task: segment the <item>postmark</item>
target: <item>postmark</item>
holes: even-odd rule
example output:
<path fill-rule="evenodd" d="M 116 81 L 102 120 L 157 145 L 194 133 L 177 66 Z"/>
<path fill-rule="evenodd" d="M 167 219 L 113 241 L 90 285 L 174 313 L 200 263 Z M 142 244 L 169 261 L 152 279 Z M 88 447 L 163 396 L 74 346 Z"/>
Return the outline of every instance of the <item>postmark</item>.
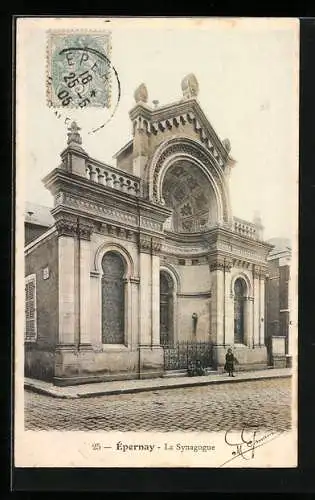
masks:
<path fill-rule="evenodd" d="M 48 31 L 47 68 L 48 72 L 47 79 L 47 102 L 50 107 L 57 108 L 82 109 L 86 107 L 99 108 L 111 108 L 112 70 L 110 61 L 111 51 L 111 35 L 110 31 L 94 32 L 80 32 Z"/>

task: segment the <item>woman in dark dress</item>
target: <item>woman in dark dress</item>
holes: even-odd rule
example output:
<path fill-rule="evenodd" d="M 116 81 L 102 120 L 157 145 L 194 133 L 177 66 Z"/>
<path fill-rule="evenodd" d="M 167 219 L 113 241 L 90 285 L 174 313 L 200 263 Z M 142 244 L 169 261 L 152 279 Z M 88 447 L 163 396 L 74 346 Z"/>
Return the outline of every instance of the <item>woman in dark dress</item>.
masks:
<path fill-rule="evenodd" d="M 224 368 L 228 373 L 228 375 L 234 377 L 234 363 L 236 360 L 236 359 L 233 354 L 231 348 L 229 348 L 226 355 L 225 360 L 226 361 L 225 364 Z"/>

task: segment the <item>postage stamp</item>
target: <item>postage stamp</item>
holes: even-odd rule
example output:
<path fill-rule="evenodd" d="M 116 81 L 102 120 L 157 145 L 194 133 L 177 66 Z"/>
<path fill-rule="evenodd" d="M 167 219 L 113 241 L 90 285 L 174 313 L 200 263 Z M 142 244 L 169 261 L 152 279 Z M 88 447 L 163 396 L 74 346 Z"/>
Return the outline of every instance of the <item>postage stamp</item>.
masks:
<path fill-rule="evenodd" d="M 49 31 L 47 49 L 47 104 L 51 107 L 57 108 L 64 107 L 82 109 L 86 107 L 109 108 L 111 104 L 111 66 L 110 62 L 111 46 L 111 33 L 107 31 L 95 32 L 75 31 Z"/>

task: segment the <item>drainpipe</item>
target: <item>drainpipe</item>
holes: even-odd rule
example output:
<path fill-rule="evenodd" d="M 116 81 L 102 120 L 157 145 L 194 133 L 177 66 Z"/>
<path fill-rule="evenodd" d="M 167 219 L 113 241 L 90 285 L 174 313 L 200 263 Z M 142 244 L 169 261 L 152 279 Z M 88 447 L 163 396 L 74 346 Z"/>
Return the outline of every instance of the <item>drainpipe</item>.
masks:
<path fill-rule="evenodd" d="M 252 349 L 254 349 L 254 340 L 255 322 L 255 265 L 253 268 L 253 319 L 252 324 L 253 328 L 252 335 Z"/>
<path fill-rule="evenodd" d="M 226 332 L 226 299 L 225 295 L 226 283 L 226 260 L 224 257 L 224 263 L 223 276 L 224 280 L 223 299 L 223 345 L 225 348 Z"/>
<path fill-rule="evenodd" d="M 78 326 L 77 345 L 77 351 L 79 351 L 79 349 L 81 341 L 81 270 L 80 268 L 81 252 L 80 231 L 79 218 L 77 218 L 77 227 L 78 251 L 78 256 L 77 260 L 78 268 L 78 291 L 79 295 L 78 306 Z"/>

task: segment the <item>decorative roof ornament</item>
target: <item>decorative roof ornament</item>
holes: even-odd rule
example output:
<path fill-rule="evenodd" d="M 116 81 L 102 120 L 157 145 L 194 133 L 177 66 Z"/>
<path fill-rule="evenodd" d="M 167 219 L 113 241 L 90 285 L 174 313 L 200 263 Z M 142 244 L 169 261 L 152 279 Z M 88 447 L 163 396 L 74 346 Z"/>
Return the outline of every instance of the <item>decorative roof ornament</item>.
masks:
<path fill-rule="evenodd" d="M 231 144 L 229 139 L 228 138 L 224 138 L 226 139 L 223 139 L 222 143 L 224 147 L 228 153 L 231 151 Z"/>
<path fill-rule="evenodd" d="M 193 73 L 191 73 L 186 76 L 182 79 L 181 86 L 184 98 L 190 99 L 189 98 L 197 97 L 197 96 L 199 92 L 199 85 L 197 79 Z"/>
<path fill-rule="evenodd" d="M 74 143 L 75 144 L 81 145 L 82 143 L 82 139 L 79 132 L 81 129 L 74 120 L 71 125 L 68 129 L 69 132 L 67 133 L 68 137 L 67 145 L 68 144 L 69 145 Z"/>
<path fill-rule="evenodd" d="M 148 93 L 146 85 L 143 83 L 135 90 L 134 94 L 134 98 L 136 102 L 136 103 L 141 102 L 147 103 L 148 99 Z"/>
<path fill-rule="evenodd" d="M 262 220 L 261 215 L 259 210 L 255 210 L 254 212 L 253 221 L 256 225 L 262 225 Z"/>

